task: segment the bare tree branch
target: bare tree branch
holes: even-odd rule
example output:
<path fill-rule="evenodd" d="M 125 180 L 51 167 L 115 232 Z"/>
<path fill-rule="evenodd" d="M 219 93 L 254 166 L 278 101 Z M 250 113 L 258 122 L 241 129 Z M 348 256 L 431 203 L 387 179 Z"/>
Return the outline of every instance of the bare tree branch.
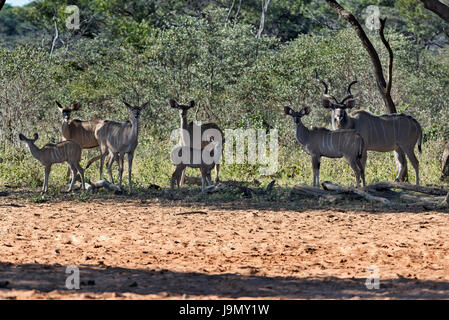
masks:
<path fill-rule="evenodd" d="M 234 18 L 234 24 L 238 23 L 237 22 L 237 19 L 241 9 L 242 0 L 239 1 L 239 6 L 237 10 L 236 14 Z"/>
<path fill-rule="evenodd" d="M 386 95 L 391 95 L 392 79 L 393 58 L 393 52 L 388 42 L 385 38 L 384 33 L 384 29 L 386 21 L 386 17 L 385 19 L 380 19 L 380 26 L 379 33 L 381 40 L 387 49 L 389 54 L 388 76 L 388 79 L 386 89 Z"/>
<path fill-rule="evenodd" d="M 441 2 L 437 0 L 420 0 L 424 5 L 425 8 L 433 12 L 443 19 L 449 23 L 449 6 L 448 6 Z"/>
<path fill-rule="evenodd" d="M 59 33 L 57 24 L 57 20 L 55 16 L 53 17 L 55 28 L 55 35 L 53 40 L 51 49 L 50 54 L 50 56 L 52 56 L 56 42 L 59 37 Z"/>
<path fill-rule="evenodd" d="M 262 11 L 260 24 L 259 29 L 257 33 L 256 38 L 260 38 L 261 35 L 264 29 L 265 23 L 265 19 L 266 13 L 268 9 L 268 6 L 270 2 L 270 0 L 262 0 Z"/>
<path fill-rule="evenodd" d="M 235 0 L 232 0 L 232 3 L 229 10 L 228 11 L 227 17 L 226 18 L 225 25 L 227 25 L 227 21 L 228 22 L 233 9 L 235 4 Z"/>
<path fill-rule="evenodd" d="M 391 88 L 391 76 L 393 56 L 391 49 L 383 35 L 383 27 L 381 27 L 380 34 L 382 40 L 385 46 L 386 45 L 390 55 L 389 74 L 389 82 L 388 85 L 384 77 L 382 66 L 380 59 L 377 52 L 357 19 L 348 11 L 335 1 L 331 0 L 326 0 L 330 7 L 334 9 L 341 17 L 350 23 L 365 48 L 369 54 L 373 66 L 377 84 L 386 107 L 389 113 L 396 113 L 397 111 L 390 94 Z M 385 19 L 382 24 L 385 25 Z"/>

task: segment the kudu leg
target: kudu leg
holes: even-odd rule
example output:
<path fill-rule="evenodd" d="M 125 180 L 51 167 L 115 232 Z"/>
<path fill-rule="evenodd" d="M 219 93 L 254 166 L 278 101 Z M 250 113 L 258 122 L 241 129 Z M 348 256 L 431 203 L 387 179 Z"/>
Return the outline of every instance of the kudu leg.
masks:
<path fill-rule="evenodd" d="M 363 165 L 359 159 L 357 159 L 357 164 L 360 170 L 360 174 L 362 181 L 362 186 L 364 187 L 366 186 L 365 173 L 365 166 L 363 166 Z"/>
<path fill-rule="evenodd" d="M 44 180 L 42 191 L 44 193 L 46 193 L 48 190 L 48 186 L 49 176 L 51 169 L 51 165 L 45 167 Z"/>
<path fill-rule="evenodd" d="M 72 164 L 69 165 L 69 166 L 72 172 L 72 178 L 69 188 L 67 192 L 71 192 L 73 189 L 75 183 L 77 172 L 77 171 L 76 167 Z"/>
<path fill-rule="evenodd" d="M 356 161 L 358 168 L 359 166 L 362 183 L 363 187 L 367 186 L 366 185 L 365 175 L 365 171 L 367 159 L 367 152 L 365 149 L 364 152 L 362 154 L 361 158 L 357 158 Z"/>
<path fill-rule="evenodd" d="M 213 169 L 211 169 L 207 171 L 206 177 L 208 185 L 210 186 L 212 185 L 211 174 L 211 170 Z"/>
<path fill-rule="evenodd" d="M 347 159 L 349 163 L 350 166 L 354 172 L 356 180 L 356 186 L 357 188 L 360 187 L 361 171 L 361 165 L 360 160 L 356 159 Z"/>
<path fill-rule="evenodd" d="M 84 170 L 78 162 L 77 164 L 76 162 L 75 167 L 78 171 L 80 173 L 81 181 L 81 190 L 85 190 L 85 183 Z"/>
<path fill-rule="evenodd" d="M 360 162 L 362 166 L 365 170 L 366 166 L 367 160 L 367 153 L 365 149 L 365 152 L 362 153 L 362 157 L 360 158 Z"/>
<path fill-rule="evenodd" d="M 119 173 L 119 186 L 121 189 L 122 183 L 123 174 L 124 168 L 124 154 L 120 154 L 118 157 Z"/>
<path fill-rule="evenodd" d="M 416 157 L 412 148 L 403 148 L 404 151 L 412 164 L 413 167 L 415 171 L 416 179 L 416 185 L 418 185 L 420 184 L 419 177 L 419 161 Z"/>
<path fill-rule="evenodd" d="M 185 179 L 186 169 L 185 167 L 181 174 L 179 179 L 180 179 L 179 185 L 182 186 L 184 186 L 185 182 Z"/>
<path fill-rule="evenodd" d="M 179 190 L 180 186 L 180 179 L 182 172 L 185 168 L 186 167 L 181 166 L 177 166 L 173 174 L 172 173 L 171 184 L 171 191 L 174 191 L 174 187 L 175 181 L 177 185 L 177 189 Z"/>
<path fill-rule="evenodd" d="M 401 148 L 397 148 L 394 152 L 395 160 L 398 173 L 395 179 L 395 181 L 406 182 L 408 181 L 408 170 L 406 157 L 404 152 Z"/>
<path fill-rule="evenodd" d="M 112 171 L 112 167 L 115 157 L 115 155 L 113 154 L 109 154 L 109 158 L 107 164 L 107 168 L 111 184 L 112 183 L 114 183 L 114 181 Z"/>
<path fill-rule="evenodd" d="M 318 188 L 320 187 L 319 182 L 320 162 L 320 157 L 314 156 L 312 158 L 313 177 L 313 186 Z"/>
<path fill-rule="evenodd" d="M 202 189 L 201 193 L 204 193 L 205 191 L 205 184 L 207 180 L 207 170 L 204 168 L 202 168 L 200 169 L 201 173 Z"/>
<path fill-rule="evenodd" d="M 100 161 L 100 169 L 99 167 L 100 173 L 100 180 L 103 180 L 103 170 L 104 162 L 106 154 L 104 152 L 101 156 Z"/>
<path fill-rule="evenodd" d="M 128 169 L 129 187 L 129 191 L 131 194 L 132 190 L 132 167 L 133 157 L 133 153 L 128 153 Z"/>
<path fill-rule="evenodd" d="M 214 183 L 217 184 L 219 183 L 219 176 L 220 164 L 217 163 L 215 166 L 215 172 Z"/>
<path fill-rule="evenodd" d="M 87 170 L 93 162 L 97 161 L 97 160 L 101 159 L 102 155 L 101 154 L 89 160 L 85 168 Z"/>

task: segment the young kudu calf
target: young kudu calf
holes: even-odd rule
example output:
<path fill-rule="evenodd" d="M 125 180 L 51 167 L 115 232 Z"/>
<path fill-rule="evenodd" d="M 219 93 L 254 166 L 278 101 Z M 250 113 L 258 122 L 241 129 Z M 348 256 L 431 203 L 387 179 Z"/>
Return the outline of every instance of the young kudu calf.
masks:
<path fill-rule="evenodd" d="M 113 183 L 112 170 L 112 165 L 115 159 L 117 159 L 119 168 L 119 185 L 121 188 L 125 154 L 128 154 L 129 191 L 132 192 L 132 178 L 131 174 L 132 170 L 132 164 L 135 150 L 138 144 L 139 122 L 138 120 L 141 112 L 147 106 L 149 102 L 147 102 L 140 106 L 132 106 L 125 102 L 124 103 L 131 114 L 131 122 L 119 122 L 102 120 L 97 126 L 95 132 L 95 136 L 99 143 L 101 152 L 100 167 L 100 179 L 103 179 L 103 168 L 105 156 L 109 154 L 110 158 L 107 164 L 108 172 L 112 183 Z"/>
<path fill-rule="evenodd" d="M 345 109 L 352 109 L 355 105 L 355 101 L 350 89 L 357 81 L 352 81 L 347 88 L 348 95 L 340 102 L 333 96 L 328 94 L 328 86 L 324 81 L 318 80 L 324 85 L 323 102 L 324 107 L 332 110 L 332 123 L 333 129 L 353 129 L 363 137 L 367 150 L 382 152 L 388 152 L 395 151 L 395 155 L 399 169 L 396 179 L 398 182 L 406 169 L 406 160 L 405 156 L 406 154 L 413 166 L 416 174 L 416 184 L 419 185 L 419 162 L 414 153 L 414 147 L 418 142 L 418 149 L 421 154 L 422 134 L 422 128 L 418 121 L 411 116 L 404 114 L 387 114 L 378 116 L 366 111 L 360 110 L 355 111 L 348 115 Z M 366 164 L 366 155 L 362 160 L 364 168 Z M 332 99 L 335 103 L 331 102 Z"/>
<path fill-rule="evenodd" d="M 202 176 L 202 193 L 205 193 L 205 184 L 212 185 L 211 176 L 211 171 L 216 165 L 222 154 L 222 145 L 214 140 L 203 149 L 199 149 L 182 145 L 174 148 L 170 155 L 171 160 L 177 167 L 172 175 L 171 182 L 171 190 L 174 191 L 174 184 L 177 183 L 177 188 L 179 191 L 182 174 L 185 170 L 186 167 L 199 168 Z M 194 162 L 196 158 L 198 161 Z"/>
<path fill-rule="evenodd" d="M 304 107 L 298 113 L 289 107 L 284 107 L 284 113 L 293 117 L 296 128 L 296 137 L 299 143 L 303 145 L 307 153 L 312 156 L 313 178 L 313 186 L 319 187 L 320 156 L 331 158 L 338 158 L 345 157 L 355 174 L 357 187 L 361 186 L 359 182 L 361 178 L 364 187 L 365 185 L 365 174 L 364 167 L 361 162 L 361 158 L 366 154 L 366 150 L 363 138 L 353 130 L 341 130 L 333 131 L 323 128 L 314 128 L 310 130 L 303 124 L 301 118 L 310 113 L 310 107 Z"/>
<path fill-rule="evenodd" d="M 191 101 L 189 105 L 179 105 L 173 98 L 170 102 L 171 107 L 174 108 L 179 109 L 180 121 L 180 131 L 181 129 L 180 142 L 180 146 L 189 146 L 194 148 L 203 149 L 213 141 L 217 142 L 219 144 L 224 144 L 224 138 L 223 131 L 214 123 L 201 124 L 201 127 L 192 122 L 188 123 L 187 118 L 187 111 L 195 106 L 195 102 Z M 214 183 L 219 183 L 219 173 L 220 163 L 215 163 L 215 174 Z M 182 172 L 179 185 L 180 183 L 181 187 L 184 183 L 185 177 L 185 167 Z M 196 131 L 200 134 L 199 137 L 195 136 Z M 202 141 L 198 142 L 198 138 Z"/>
<path fill-rule="evenodd" d="M 63 141 L 68 140 L 72 140 L 79 144 L 82 149 L 89 149 L 94 148 L 99 146 L 97 139 L 95 137 L 95 132 L 96 126 L 102 121 L 98 119 L 96 120 L 83 121 L 76 119 L 70 120 L 71 113 L 80 109 L 80 103 L 75 103 L 70 107 L 63 107 L 57 100 L 56 103 L 62 115 L 62 137 Z M 86 169 L 94 162 L 100 159 L 102 155 L 99 155 L 89 160 Z M 70 167 L 67 174 L 68 177 L 70 171 Z"/>
<path fill-rule="evenodd" d="M 37 132 L 32 139 L 26 138 L 23 134 L 19 134 L 19 139 L 27 144 L 32 156 L 42 163 L 45 168 L 44 182 L 42 192 L 48 192 L 48 182 L 52 164 L 57 163 L 67 162 L 72 172 L 72 178 L 68 192 L 72 191 L 75 181 L 77 170 L 80 173 L 83 191 L 85 189 L 84 176 L 84 171 L 80 165 L 81 152 L 81 148 L 78 143 L 70 140 L 63 141 L 56 144 L 47 144 L 40 149 L 35 145 L 35 141 L 39 138 Z"/>

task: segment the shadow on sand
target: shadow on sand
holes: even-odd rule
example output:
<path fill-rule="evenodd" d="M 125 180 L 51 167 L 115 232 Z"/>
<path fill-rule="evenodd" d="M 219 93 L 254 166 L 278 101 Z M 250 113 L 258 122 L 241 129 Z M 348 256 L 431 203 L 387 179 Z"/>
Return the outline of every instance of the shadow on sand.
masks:
<path fill-rule="evenodd" d="M 116 268 L 116 267 L 100 266 L 79 266 L 80 273 L 81 287 L 76 293 L 132 293 L 140 295 L 156 294 L 163 297 L 172 296 L 216 296 L 220 298 L 237 298 L 241 297 L 252 298 L 321 299 L 349 299 L 354 298 L 369 299 L 382 298 L 405 299 L 449 299 L 449 283 L 445 282 L 427 281 L 406 278 L 392 279 L 380 279 L 380 289 L 368 290 L 365 286 L 365 279 L 338 278 L 334 277 L 319 278 L 269 277 L 253 275 L 224 274 L 182 273 L 165 270 L 152 270 Z M 0 282 L 9 281 L 5 288 L 0 289 L 0 293 L 12 290 L 36 290 L 43 293 L 58 290 L 69 294 L 74 292 L 66 288 L 66 279 L 71 274 L 65 274 L 66 266 L 37 264 L 20 264 L 20 265 L 0 263 Z"/>

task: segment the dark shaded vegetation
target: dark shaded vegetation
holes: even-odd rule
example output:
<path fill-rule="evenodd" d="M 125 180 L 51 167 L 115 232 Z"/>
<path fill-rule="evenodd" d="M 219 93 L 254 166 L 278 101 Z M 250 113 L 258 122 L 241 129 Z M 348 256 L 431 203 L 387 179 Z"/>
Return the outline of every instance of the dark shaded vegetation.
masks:
<path fill-rule="evenodd" d="M 272 1 L 268 8 L 264 31 L 260 40 L 255 37 L 260 22 L 261 4 L 258 0 L 228 1 L 223 0 L 183 1 L 176 0 L 88 1 L 43 0 L 33 2 L 23 7 L 5 6 L 0 13 L 0 156 L 0 184 L 35 187 L 42 183 L 43 170 L 18 142 L 18 133 L 32 134 L 38 132 L 43 142 L 58 142 L 61 138 L 60 114 L 54 100 L 68 105 L 78 100 L 82 106 L 74 117 L 85 119 L 101 118 L 124 121 L 129 117 L 122 99 L 134 104 L 150 100 L 150 106 L 142 115 L 139 143 L 134 171 L 137 182 L 143 189 L 151 183 L 166 186 L 174 168 L 169 159 L 169 152 L 177 140 L 170 140 L 171 131 L 179 127 L 179 117 L 167 103 L 172 97 L 184 103 L 194 98 L 198 107 L 187 116 L 192 120 L 212 121 L 227 129 L 244 128 L 266 129 L 275 128 L 279 130 L 279 171 L 271 177 L 258 177 L 256 165 L 225 165 L 222 171 L 223 179 L 252 180 L 256 177 L 266 183 L 276 178 L 280 185 L 311 182 L 310 158 L 295 142 L 293 124 L 282 113 L 282 106 L 312 105 L 312 111 L 306 125 L 330 127 L 330 114 L 320 106 L 321 89 L 314 80 L 314 69 L 330 84 L 331 94 L 338 96 L 344 95 L 347 84 L 357 75 L 358 82 L 354 89 L 358 107 L 380 114 L 386 111 L 373 74 L 368 55 L 351 29 L 324 1 Z M 391 94 L 399 112 L 410 113 L 421 123 L 424 133 L 424 153 L 421 160 L 424 183 L 437 183 L 441 166 L 440 161 L 445 139 L 449 138 L 449 60 L 446 31 L 449 25 L 416 0 L 386 1 L 362 1 L 340 1 L 362 24 L 369 15 L 367 5 L 379 5 L 382 17 L 388 17 L 385 33 L 395 55 L 395 62 Z M 395 172 L 392 154 L 372 154 L 368 163 L 367 176 L 368 182 L 393 179 Z M 338 183 L 350 183 L 352 178 L 345 163 L 330 161 L 323 164 L 322 175 Z M 80 29 L 68 30 L 66 6 L 73 4 L 80 8 Z M 376 33 L 366 32 L 379 53 L 383 66 L 387 65 L 388 55 Z M 54 170 L 54 177 L 61 185 L 66 167 Z M 52 55 L 50 51 L 55 37 L 55 23 L 59 29 Z M 98 175 L 95 165 L 88 174 L 92 179 Z M 88 151 L 90 157 L 99 151 Z"/>

